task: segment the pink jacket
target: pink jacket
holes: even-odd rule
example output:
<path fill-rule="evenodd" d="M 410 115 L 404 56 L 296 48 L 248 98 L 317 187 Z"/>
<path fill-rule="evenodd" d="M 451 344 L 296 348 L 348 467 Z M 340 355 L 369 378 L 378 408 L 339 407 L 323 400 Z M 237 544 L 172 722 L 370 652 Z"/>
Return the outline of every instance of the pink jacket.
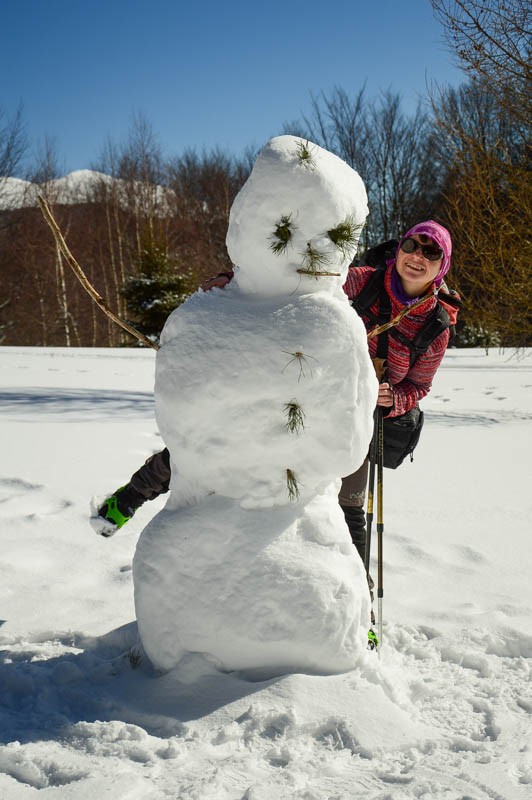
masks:
<path fill-rule="evenodd" d="M 410 352 L 408 347 L 390 335 L 388 339 L 387 377 L 394 390 L 394 405 L 388 416 L 393 417 L 403 414 L 415 406 L 430 390 L 433 378 L 444 356 L 448 343 L 450 334 L 448 328 L 433 341 L 426 352 L 418 357 L 410 369 Z M 426 302 L 414 309 L 399 322 L 397 329 L 411 341 L 420 329 L 424 326 L 438 301 L 435 296 L 430 296 Z M 371 273 L 375 271 L 373 267 L 350 267 L 346 281 L 343 288 L 350 300 L 354 299 L 360 292 L 368 280 Z M 387 269 L 384 286 L 391 301 L 392 317 L 400 313 L 404 307 L 392 293 L 391 282 L 392 263 Z M 373 359 L 376 355 L 378 336 L 368 341 L 370 355 Z M 453 325 L 456 320 L 456 308 L 444 304 Z M 374 323 L 362 317 L 368 331 L 374 327 Z M 370 310 L 374 313 L 378 313 L 378 299 Z"/>

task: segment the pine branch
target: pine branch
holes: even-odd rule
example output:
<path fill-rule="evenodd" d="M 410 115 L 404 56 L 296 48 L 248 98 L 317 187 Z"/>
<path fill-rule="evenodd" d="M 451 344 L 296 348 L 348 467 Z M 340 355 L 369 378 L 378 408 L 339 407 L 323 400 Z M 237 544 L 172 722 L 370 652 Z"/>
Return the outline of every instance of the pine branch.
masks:
<path fill-rule="evenodd" d="M 300 164 L 305 167 L 312 170 L 316 166 L 311 146 L 308 140 L 305 141 L 301 140 L 297 143 L 296 150 L 296 156 Z"/>
<path fill-rule="evenodd" d="M 284 405 L 284 411 L 287 416 L 287 420 L 285 426 L 289 432 L 299 434 L 300 430 L 304 429 L 304 423 L 305 413 L 295 399 Z"/>
<path fill-rule="evenodd" d="M 289 499 L 293 502 L 297 501 L 300 496 L 300 492 L 297 480 L 294 472 L 290 469 L 286 469 L 287 491 L 288 491 Z"/>

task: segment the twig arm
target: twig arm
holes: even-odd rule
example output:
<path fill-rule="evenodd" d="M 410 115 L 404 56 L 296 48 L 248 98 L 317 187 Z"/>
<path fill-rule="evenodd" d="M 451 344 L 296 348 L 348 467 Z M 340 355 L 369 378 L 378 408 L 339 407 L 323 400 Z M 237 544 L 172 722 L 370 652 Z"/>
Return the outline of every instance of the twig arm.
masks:
<path fill-rule="evenodd" d="M 48 203 L 43 197 L 39 195 L 38 200 L 44 218 L 51 230 L 58 247 L 83 287 L 105 314 L 117 324 L 148 347 L 158 350 L 159 346 L 139 331 L 113 312 L 112 310 L 90 282 L 81 267 L 72 254 L 51 211 Z"/>

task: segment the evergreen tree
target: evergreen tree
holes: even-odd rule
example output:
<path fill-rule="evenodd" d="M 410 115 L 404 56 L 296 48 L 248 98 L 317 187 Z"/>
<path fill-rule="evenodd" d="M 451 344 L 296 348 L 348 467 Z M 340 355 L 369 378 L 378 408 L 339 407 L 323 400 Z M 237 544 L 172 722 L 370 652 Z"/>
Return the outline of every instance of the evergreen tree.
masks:
<path fill-rule="evenodd" d="M 145 335 L 157 341 L 167 318 L 172 311 L 186 300 L 196 288 L 191 272 L 182 269 L 178 258 L 169 254 L 164 246 L 154 241 L 146 241 L 141 250 L 137 273 L 127 278 L 122 291 L 132 323 Z"/>

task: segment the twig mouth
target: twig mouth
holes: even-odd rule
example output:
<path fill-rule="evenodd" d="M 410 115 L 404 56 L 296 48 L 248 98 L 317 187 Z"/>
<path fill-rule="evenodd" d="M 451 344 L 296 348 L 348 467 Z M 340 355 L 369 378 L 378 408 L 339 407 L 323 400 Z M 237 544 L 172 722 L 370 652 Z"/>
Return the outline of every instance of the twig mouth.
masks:
<path fill-rule="evenodd" d="M 298 268 L 296 273 L 310 275 L 314 277 L 331 276 L 340 277 L 341 273 L 325 271 L 319 271 L 310 269 L 302 268 Z"/>

